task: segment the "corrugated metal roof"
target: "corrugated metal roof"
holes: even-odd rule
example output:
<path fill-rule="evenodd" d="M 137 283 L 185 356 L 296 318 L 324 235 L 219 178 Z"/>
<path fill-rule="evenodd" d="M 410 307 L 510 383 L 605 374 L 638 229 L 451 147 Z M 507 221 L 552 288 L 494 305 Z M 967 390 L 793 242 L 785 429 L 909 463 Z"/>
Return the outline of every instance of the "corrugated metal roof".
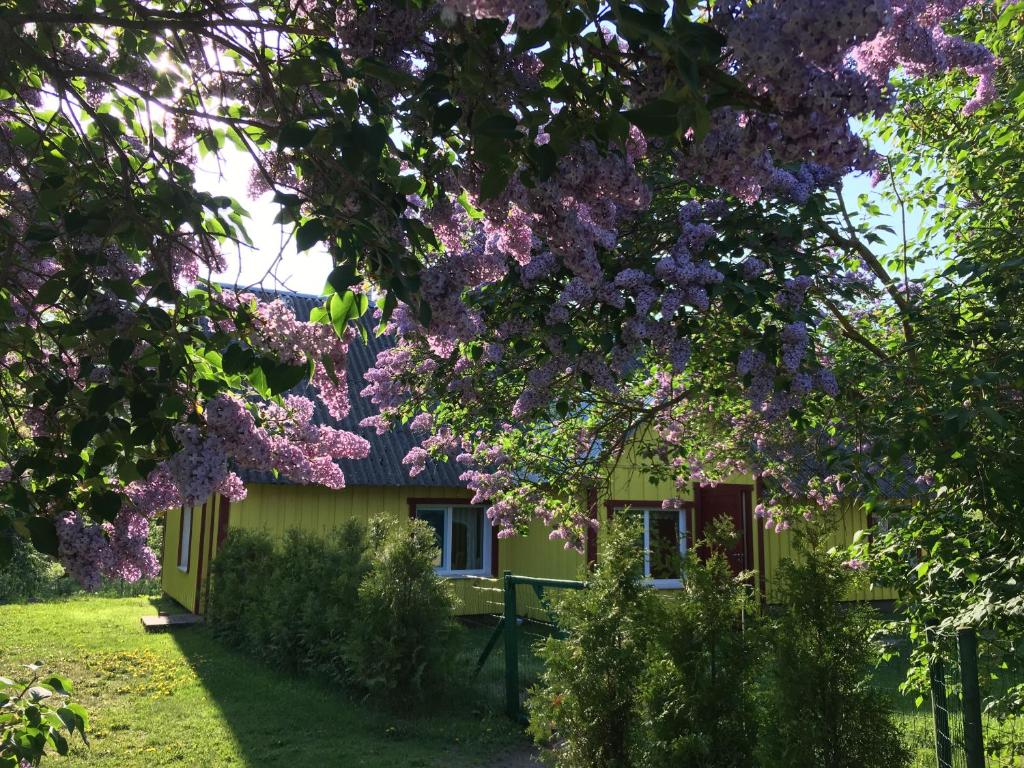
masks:
<path fill-rule="evenodd" d="M 359 428 L 359 421 L 379 413 L 378 408 L 358 393 L 366 386 L 365 373 L 374 363 L 379 352 L 394 345 L 394 338 L 389 336 L 375 337 L 371 334 L 365 344 L 358 335 L 351 343 L 348 352 L 347 376 L 351 403 L 350 411 L 344 420 L 338 421 L 331 418 L 322 402 L 307 381 L 292 391 L 310 398 L 316 404 L 314 422 L 350 431 L 367 439 L 371 447 L 369 457 L 363 460 L 341 460 L 337 462 L 345 474 L 347 485 L 428 486 L 465 487 L 458 477 L 461 471 L 454 462 L 428 461 L 423 473 L 411 478 L 401 462 L 408 451 L 418 443 L 407 426 L 399 426 L 382 435 L 377 435 L 375 429 Z M 323 298 L 306 294 L 269 291 L 249 288 L 245 289 L 265 300 L 280 299 L 288 303 L 300 320 L 308 320 L 312 309 L 322 305 Z M 238 474 L 248 483 L 294 484 L 290 480 L 275 476 L 270 472 L 243 471 Z M 223 286 L 230 291 L 235 286 Z"/>

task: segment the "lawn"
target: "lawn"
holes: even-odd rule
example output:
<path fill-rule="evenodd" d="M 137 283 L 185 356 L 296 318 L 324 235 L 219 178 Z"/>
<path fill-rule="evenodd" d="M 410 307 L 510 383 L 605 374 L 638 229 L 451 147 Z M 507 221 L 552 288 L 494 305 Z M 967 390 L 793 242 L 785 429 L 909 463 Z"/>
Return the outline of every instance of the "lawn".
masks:
<path fill-rule="evenodd" d="M 0 605 L 0 674 L 19 673 L 18 665 L 41 660 L 49 670 L 69 677 L 76 686 L 76 699 L 89 709 L 91 720 L 91 748 L 77 743 L 68 761 L 53 761 L 53 765 L 131 768 L 135 766 L 365 766 L 372 768 L 395 766 L 491 767 L 509 754 L 523 751 L 526 743 L 518 728 L 480 703 L 474 693 L 454 697 L 458 702 L 432 702 L 428 711 L 416 716 L 383 711 L 318 681 L 279 673 L 219 644 L 205 627 L 189 627 L 161 633 L 144 633 L 139 617 L 169 608 L 154 598 L 75 597 L 63 601 L 24 605 Z"/>

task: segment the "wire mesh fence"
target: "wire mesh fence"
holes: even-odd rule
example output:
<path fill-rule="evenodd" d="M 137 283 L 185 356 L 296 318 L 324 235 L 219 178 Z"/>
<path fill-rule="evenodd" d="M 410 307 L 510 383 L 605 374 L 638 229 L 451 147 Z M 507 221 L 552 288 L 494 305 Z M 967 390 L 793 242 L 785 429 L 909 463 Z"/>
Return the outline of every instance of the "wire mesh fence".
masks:
<path fill-rule="evenodd" d="M 911 753 L 913 768 L 1024 768 L 1024 717 L 1012 707 L 1000 706 L 1015 687 L 1024 683 L 1019 671 L 1024 658 L 1016 657 L 1016 647 L 1003 645 L 993 636 L 967 629 L 954 634 L 933 634 L 930 639 L 934 650 L 926 674 L 910 674 L 910 686 L 903 686 L 911 669 L 909 640 L 895 635 L 888 638 L 888 658 L 876 671 L 873 684 L 889 700 L 895 720 Z"/>
<path fill-rule="evenodd" d="M 978 640 L 977 666 L 982 708 L 982 729 L 987 768 L 1024 768 L 1024 714 L 1019 705 L 1024 692 L 1024 647 L 988 633 L 979 633 Z"/>

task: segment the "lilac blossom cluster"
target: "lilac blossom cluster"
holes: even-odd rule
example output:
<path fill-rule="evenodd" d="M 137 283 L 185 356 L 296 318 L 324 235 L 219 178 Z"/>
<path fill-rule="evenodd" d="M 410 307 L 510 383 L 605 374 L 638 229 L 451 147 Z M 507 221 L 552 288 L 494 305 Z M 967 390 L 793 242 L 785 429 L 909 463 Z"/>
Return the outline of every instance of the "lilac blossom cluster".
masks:
<path fill-rule="evenodd" d="M 364 438 L 333 427 L 314 424 L 314 403 L 306 397 L 287 396 L 283 406 L 271 402 L 259 408 L 260 424 L 242 401 L 230 396 L 219 396 L 206 404 L 204 429 L 195 424 L 179 425 L 174 432 L 182 448 L 143 479 L 124 487 L 125 504 L 112 523 L 92 524 L 73 512 L 56 521 L 60 543 L 59 558 L 70 574 L 88 589 L 97 588 L 103 575 L 132 581 L 159 573 L 157 560 L 147 545 L 149 520 L 155 515 L 173 507 L 198 505 L 215 492 L 234 502 L 245 498 L 245 486 L 232 468 L 278 472 L 295 482 L 320 484 L 337 490 L 345 486 L 345 477 L 336 460 L 366 458 L 370 446 Z"/>
<path fill-rule="evenodd" d="M 722 108 L 712 114 L 711 129 L 702 140 L 692 142 L 679 165 L 681 174 L 727 190 L 741 199 L 752 201 L 770 194 L 802 204 L 815 189 L 831 184 L 850 171 L 873 171 L 878 160 L 851 128 L 850 117 L 878 115 L 891 106 L 888 84 L 890 73 L 900 67 L 913 76 L 940 74 L 958 68 L 979 79 L 976 93 L 963 110 L 968 115 L 995 99 L 994 76 L 997 61 L 985 47 L 944 32 L 942 24 L 980 0 L 768 0 L 756 3 L 738 2 L 716 5 L 715 22 L 726 35 L 730 70 L 743 79 L 768 106 L 765 110 Z"/>
<path fill-rule="evenodd" d="M 58 556 L 68 573 L 88 590 L 95 590 L 100 586 L 104 577 L 135 581 L 141 578 L 153 578 L 159 573 L 159 562 L 148 546 L 149 518 L 132 507 L 120 511 L 113 522 L 99 524 L 87 522 L 79 513 L 71 512 L 57 516 L 54 520 L 58 537 Z"/>
<path fill-rule="evenodd" d="M 341 374 L 346 368 L 348 345 L 356 332 L 350 327 L 340 339 L 330 325 L 300 321 L 287 303 L 279 299 L 268 302 L 261 301 L 254 294 L 226 291 L 214 295 L 215 299 L 234 312 L 245 312 L 251 315 L 245 328 L 253 334 L 255 343 L 277 355 L 284 363 L 303 364 L 309 359 L 316 361 L 312 382 L 331 417 L 338 420 L 345 418 L 350 408 L 347 377 Z M 237 324 L 223 320 L 221 330 L 232 331 Z"/>

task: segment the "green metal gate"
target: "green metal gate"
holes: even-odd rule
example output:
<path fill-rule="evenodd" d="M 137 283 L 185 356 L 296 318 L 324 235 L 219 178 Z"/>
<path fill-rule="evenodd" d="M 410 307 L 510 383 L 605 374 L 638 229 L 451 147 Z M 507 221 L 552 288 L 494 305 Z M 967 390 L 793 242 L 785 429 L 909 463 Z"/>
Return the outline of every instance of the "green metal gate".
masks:
<path fill-rule="evenodd" d="M 504 708 L 508 717 L 524 722 L 523 698 L 533 674 L 523 677 L 523 659 L 535 659 L 528 644 L 542 641 L 545 636 L 560 634 L 550 605 L 549 592 L 553 590 L 581 589 L 586 587 L 586 582 L 518 576 L 506 571 L 503 576 L 503 612 L 478 659 L 473 675 L 474 680 L 500 644 L 504 658 Z M 516 595 L 519 587 L 527 588 L 534 598 L 529 607 Z"/>

